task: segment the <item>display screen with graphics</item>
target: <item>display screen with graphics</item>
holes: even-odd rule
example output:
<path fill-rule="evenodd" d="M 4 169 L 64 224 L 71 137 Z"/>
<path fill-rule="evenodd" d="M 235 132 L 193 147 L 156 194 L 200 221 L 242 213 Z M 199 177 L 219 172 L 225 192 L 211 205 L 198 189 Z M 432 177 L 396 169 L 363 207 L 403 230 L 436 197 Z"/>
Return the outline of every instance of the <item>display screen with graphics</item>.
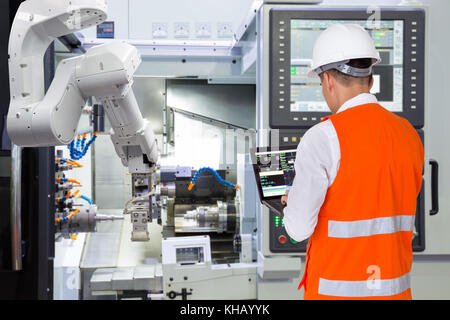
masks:
<path fill-rule="evenodd" d="M 284 195 L 286 191 L 292 184 L 295 174 L 294 166 L 296 155 L 296 149 L 284 150 L 264 152 L 258 152 L 254 155 L 256 156 L 257 168 L 262 189 L 263 198 L 280 196 Z"/>
<path fill-rule="evenodd" d="M 393 112 L 403 112 L 403 76 L 404 20 L 367 21 L 363 20 L 322 20 L 292 19 L 290 27 L 291 32 L 290 51 L 290 76 L 291 81 L 290 90 L 290 112 L 330 112 L 323 97 L 319 79 L 311 79 L 307 77 L 312 61 L 312 53 L 314 44 L 321 33 L 331 25 L 339 23 L 346 23 L 359 24 L 368 31 L 374 41 L 375 46 L 382 60 L 380 64 L 376 65 L 373 70 L 374 84 L 370 93 L 375 94 L 380 104 L 387 109 Z"/>

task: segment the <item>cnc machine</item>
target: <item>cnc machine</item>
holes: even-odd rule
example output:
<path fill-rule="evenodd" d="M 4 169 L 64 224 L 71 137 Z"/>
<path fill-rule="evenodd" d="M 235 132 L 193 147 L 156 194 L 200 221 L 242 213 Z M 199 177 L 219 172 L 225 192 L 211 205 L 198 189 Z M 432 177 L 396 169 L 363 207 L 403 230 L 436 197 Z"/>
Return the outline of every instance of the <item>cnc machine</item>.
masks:
<path fill-rule="evenodd" d="M 13 214 L 20 217 L 20 155 L 23 147 L 54 146 L 69 146 L 70 158 L 57 153 L 57 181 L 55 225 L 57 233 L 69 239 L 74 232 L 95 232 L 98 221 L 125 219 L 130 222 L 130 230 L 120 231 L 120 238 L 126 237 L 136 246 L 154 241 L 152 222 L 161 227 L 161 261 L 152 260 L 141 265 L 118 267 L 86 266 L 82 286 L 95 298 L 134 296 L 156 299 L 300 299 L 302 294 L 298 290 L 307 241 L 298 243 L 289 238 L 283 226 L 283 221 L 259 202 L 249 154 L 237 154 L 237 168 L 230 169 L 186 166 L 182 161 L 176 166 L 163 166 L 158 143 L 149 121 L 142 116 L 132 85 L 143 54 L 157 77 L 192 77 L 198 68 L 190 60 L 208 67 L 206 81 L 213 82 L 215 69 L 221 81 L 247 81 L 251 77 L 256 84 L 256 147 L 296 146 L 307 130 L 329 114 L 318 83 L 305 77 L 311 62 L 313 45 L 320 32 L 335 23 L 348 22 L 360 24 L 372 35 L 383 62 L 374 68 L 374 93 L 383 106 L 410 121 L 422 138 L 427 151 L 428 132 L 424 122 L 427 105 L 425 72 L 427 12 L 425 8 L 401 7 L 379 7 L 380 18 L 374 21 L 365 7 L 353 7 L 313 5 L 314 1 L 255 1 L 229 45 L 208 45 L 188 42 L 118 41 L 101 39 L 112 25 L 107 19 L 106 0 L 46 1 L 28 0 L 19 8 L 10 38 L 10 63 L 11 103 L 8 115 L 8 132 L 13 144 Z M 104 215 L 95 204 L 83 198 L 82 206 L 71 198 L 82 197 L 75 190 L 79 187 L 69 174 L 78 167 L 76 158 L 83 155 L 95 140 L 96 132 L 77 133 L 79 118 L 93 99 L 101 106 L 111 126 L 110 136 L 115 152 L 129 172 L 131 196 L 117 215 Z M 448 253 L 429 234 L 429 217 L 438 214 L 437 162 L 430 158 L 430 166 L 424 170 L 424 187 L 417 201 L 416 230 L 412 245 L 415 254 L 432 253 Z M 42 57 L 49 44 L 57 37 L 105 22 L 96 43 L 86 41 L 87 53 L 61 61 L 49 90 L 44 94 Z M 171 140 L 170 125 L 166 108 L 163 139 Z M 85 256 L 96 254 L 91 243 L 85 246 Z M 222 121 L 199 115 L 206 122 Z M 428 185 L 434 186 L 431 194 L 425 191 Z M 20 245 L 15 252 L 18 261 Z"/>

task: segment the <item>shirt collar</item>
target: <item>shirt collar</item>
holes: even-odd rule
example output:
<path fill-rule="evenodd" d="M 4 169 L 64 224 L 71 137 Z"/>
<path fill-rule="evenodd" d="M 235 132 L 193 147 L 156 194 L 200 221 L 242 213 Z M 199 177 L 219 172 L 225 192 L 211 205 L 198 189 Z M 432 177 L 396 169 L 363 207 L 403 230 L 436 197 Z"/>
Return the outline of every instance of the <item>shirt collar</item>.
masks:
<path fill-rule="evenodd" d="M 342 105 L 337 112 L 338 113 L 356 106 L 372 103 L 378 103 L 378 101 L 375 95 L 367 93 L 362 93 L 348 100 L 343 104 Z"/>

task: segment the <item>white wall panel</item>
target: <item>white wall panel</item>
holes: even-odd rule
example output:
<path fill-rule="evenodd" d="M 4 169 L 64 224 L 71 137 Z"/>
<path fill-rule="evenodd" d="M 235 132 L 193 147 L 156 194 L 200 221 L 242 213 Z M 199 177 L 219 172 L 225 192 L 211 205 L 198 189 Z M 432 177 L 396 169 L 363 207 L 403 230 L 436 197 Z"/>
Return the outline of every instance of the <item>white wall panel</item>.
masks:
<path fill-rule="evenodd" d="M 115 39 L 128 39 L 129 30 L 128 29 L 128 12 L 129 0 L 108 0 L 108 17 L 107 21 L 115 21 Z M 81 31 L 81 32 L 85 38 L 96 38 L 96 27 L 92 27 Z"/>
<path fill-rule="evenodd" d="M 177 0 L 168 0 L 164 1 L 154 0 L 130 0 L 130 39 L 154 39 L 152 32 L 152 27 L 155 23 L 167 28 L 167 39 L 178 39 L 183 33 L 174 34 L 182 28 L 186 31 L 186 27 L 189 27 L 189 32 L 182 38 L 189 39 L 218 40 L 231 39 L 231 34 L 227 37 L 221 38 L 217 28 L 228 24 L 234 31 L 237 27 L 249 10 L 252 0 L 226 0 L 228 1 L 194 0 L 183 1 Z M 197 32 L 203 33 L 209 28 L 210 36 L 206 35 L 200 38 Z"/>
<path fill-rule="evenodd" d="M 166 25 L 168 33 L 166 39 L 188 39 L 211 40 L 227 40 L 231 39 L 232 32 L 229 33 L 223 28 L 235 30 L 248 12 L 252 0 L 229 0 L 225 1 L 211 0 L 168 0 L 164 1 L 156 0 L 108 0 L 108 21 L 114 21 L 115 25 L 116 39 L 132 39 L 149 40 L 154 38 L 152 34 L 152 24 Z M 96 27 L 81 31 L 85 38 L 96 38 Z M 196 30 L 202 30 L 203 26 L 205 30 L 210 29 L 210 36 L 196 37 Z M 175 30 L 181 27 L 185 28 L 189 26 L 189 33 L 183 36 L 183 32 L 176 37 Z M 223 31 L 218 33 L 218 28 Z"/>

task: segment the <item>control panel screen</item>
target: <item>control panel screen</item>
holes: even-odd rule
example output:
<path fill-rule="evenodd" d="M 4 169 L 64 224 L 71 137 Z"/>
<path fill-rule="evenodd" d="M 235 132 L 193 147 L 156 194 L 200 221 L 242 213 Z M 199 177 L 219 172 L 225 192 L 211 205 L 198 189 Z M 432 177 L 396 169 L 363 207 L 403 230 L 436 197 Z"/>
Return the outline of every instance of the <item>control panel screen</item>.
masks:
<path fill-rule="evenodd" d="M 295 171 L 294 166 L 296 155 L 296 149 L 285 150 L 266 152 L 256 152 L 256 158 L 259 176 L 260 181 L 264 198 L 269 197 L 282 196 L 291 185 L 295 176 Z"/>
<path fill-rule="evenodd" d="M 393 112 L 403 112 L 403 54 L 404 20 L 367 21 L 363 20 L 322 20 L 292 19 L 290 28 L 291 32 L 290 69 L 291 82 L 290 91 L 291 101 L 290 112 L 329 112 L 329 109 L 323 97 L 319 79 L 312 79 L 307 77 L 307 73 L 311 67 L 313 48 L 316 41 L 320 34 L 332 24 L 343 23 L 359 24 L 369 32 L 380 55 L 382 61 L 374 67 L 373 73 L 374 83 L 371 93 L 375 95 L 382 106 Z"/>

